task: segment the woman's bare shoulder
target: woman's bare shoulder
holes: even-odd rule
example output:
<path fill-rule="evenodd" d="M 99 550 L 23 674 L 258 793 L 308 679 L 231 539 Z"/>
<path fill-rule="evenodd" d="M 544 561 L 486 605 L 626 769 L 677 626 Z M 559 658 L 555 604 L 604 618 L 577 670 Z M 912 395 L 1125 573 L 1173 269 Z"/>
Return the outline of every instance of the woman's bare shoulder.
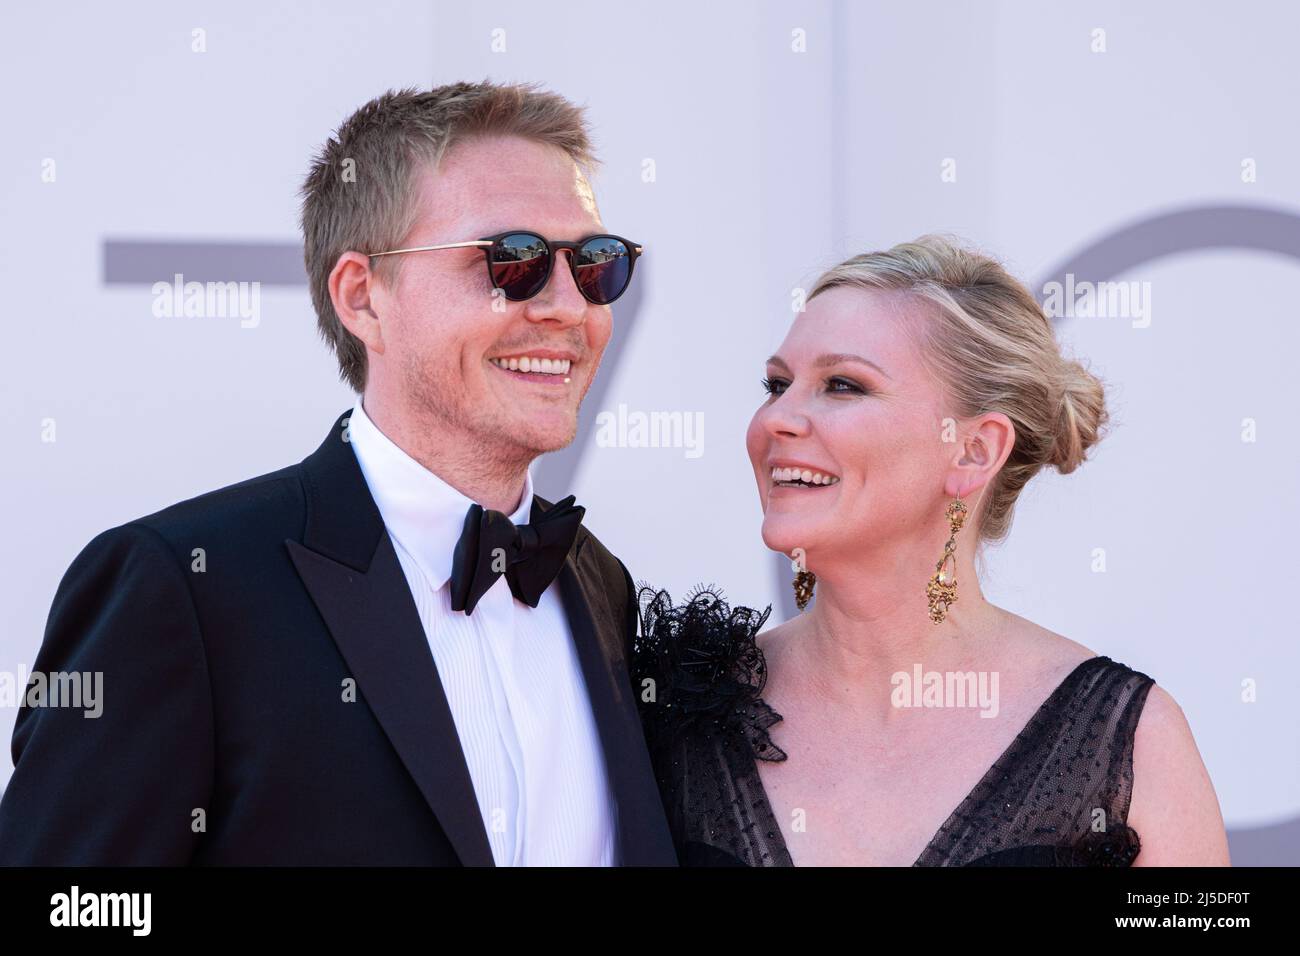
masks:
<path fill-rule="evenodd" d="M 1001 633 L 1004 654 L 1009 658 L 1025 665 L 1027 670 L 1039 674 L 1045 683 L 1055 684 L 1085 661 L 1098 656 L 1096 650 L 1014 613 L 1003 610 L 1004 620 Z"/>
<path fill-rule="evenodd" d="M 1128 822 L 1139 834 L 1143 847 L 1134 865 L 1230 865 L 1226 833 L 1216 793 L 1184 712 L 1174 697 L 1158 684 L 1151 685 L 1135 733 L 1133 753 L 1133 787 Z"/>
<path fill-rule="evenodd" d="M 778 653 L 783 644 L 797 634 L 801 626 L 800 618 L 795 617 L 781 623 L 765 629 L 757 635 L 755 641 L 759 649 L 766 657 L 770 658 Z"/>
<path fill-rule="evenodd" d="M 1218 799 L 1183 709 L 1166 689 L 1153 682 L 1146 695 L 1134 734 L 1132 767 L 1133 787 L 1127 823 L 1137 831 L 1143 847 L 1134 865 L 1229 865 L 1228 847 Z M 1091 648 L 1020 617 L 1014 640 L 1023 643 L 1021 651 L 1036 660 L 1048 683 L 1098 654 Z"/>

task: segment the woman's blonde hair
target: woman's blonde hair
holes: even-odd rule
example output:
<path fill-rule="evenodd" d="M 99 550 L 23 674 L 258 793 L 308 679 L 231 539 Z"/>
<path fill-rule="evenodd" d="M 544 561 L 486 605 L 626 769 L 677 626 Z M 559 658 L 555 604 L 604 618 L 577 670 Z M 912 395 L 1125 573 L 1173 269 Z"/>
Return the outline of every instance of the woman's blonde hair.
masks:
<path fill-rule="evenodd" d="M 843 287 L 899 292 L 931 305 L 929 320 L 916 322 L 922 356 L 944 385 L 956 415 L 966 419 L 994 411 L 1006 415 L 1015 427 L 1012 453 L 988 487 L 978 524 L 980 539 L 993 542 L 1003 540 L 1009 532 L 1014 505 L 1023 487 L 1046 464 L 1065 474 L 1073 472 L 1100 438 L 1108 420 L 1103 382 L 1079 362 L 1063 356 L 1050 321 L 1026 286 L 1010 275 L 999 262 L 948 237 L 928 235 L 883 251 L 859 254 L 831 268 L 817 279 L 808 301 L 832 289 Z"/>

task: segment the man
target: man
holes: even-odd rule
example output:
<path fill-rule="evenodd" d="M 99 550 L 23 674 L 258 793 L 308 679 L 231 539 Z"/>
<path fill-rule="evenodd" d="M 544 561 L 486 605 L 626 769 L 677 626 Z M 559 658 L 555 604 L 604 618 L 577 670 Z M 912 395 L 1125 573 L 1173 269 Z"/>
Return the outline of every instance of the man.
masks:
<path fill-rule="evenodd" d="M 184 502 L 97 536 L 76 559 L 58 589 L 34 673 L 103 672 L 103 703 L 97 720 L 65 708 L 24 707 L 12 739 L 15 771 L 0 807 L 0 864 L 104 864 L 671 865 L 676 862 L 637 718 L 626 662 L 635 631 L 636 597 L 626 569 L 584 527 L 571 498 L 554 505 L 532 495 L 531 460 L 573 441 L 580 404 L 611 334 L 610 302 L 626 288 L 640 247 L 605 233 L 586 175 L 593 162 L 582 112 L 556 94 L 484 83 L 385 94 L 358 110 L 322 149 L 303 187 L 305 258 L 320 328 L 361 400 L 332 423 L 321 446 L 301 463 Z"/>

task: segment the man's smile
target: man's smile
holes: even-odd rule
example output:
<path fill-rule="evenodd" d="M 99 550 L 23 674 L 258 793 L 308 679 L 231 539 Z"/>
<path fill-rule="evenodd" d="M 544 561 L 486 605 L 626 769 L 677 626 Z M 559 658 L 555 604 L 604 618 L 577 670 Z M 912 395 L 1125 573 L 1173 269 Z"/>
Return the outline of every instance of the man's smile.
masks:
<path fill-rule="evenodd" d="M 572 380 L 569 374 L 576 360 L 572 353 L 550 350 L 533 350 L 513 354 L 491 357 L 487 361 L 511 377 L 519 380 L 536 382 L 547 385 L 566 385 Z"/>

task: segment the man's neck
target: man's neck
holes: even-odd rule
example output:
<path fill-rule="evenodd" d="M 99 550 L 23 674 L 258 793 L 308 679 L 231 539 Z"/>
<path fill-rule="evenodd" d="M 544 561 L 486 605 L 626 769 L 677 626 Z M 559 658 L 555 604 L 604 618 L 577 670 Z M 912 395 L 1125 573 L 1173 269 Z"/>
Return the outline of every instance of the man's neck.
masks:
<path fill-rule="evenodd" d="M 483 507 L 510 515 L 520 507 L 527 480 L 528 460 L 522 459 L 508 462 L 485 454 L 482 444 L 474 441 L 472 436 L 460 436 L 449 442 L 447 431 L 413 427 L 389 411 L 385 403 L 373 400 L 363 402 L 363 409 L 376 428 L 405 453 L 443 481 Z"/>

